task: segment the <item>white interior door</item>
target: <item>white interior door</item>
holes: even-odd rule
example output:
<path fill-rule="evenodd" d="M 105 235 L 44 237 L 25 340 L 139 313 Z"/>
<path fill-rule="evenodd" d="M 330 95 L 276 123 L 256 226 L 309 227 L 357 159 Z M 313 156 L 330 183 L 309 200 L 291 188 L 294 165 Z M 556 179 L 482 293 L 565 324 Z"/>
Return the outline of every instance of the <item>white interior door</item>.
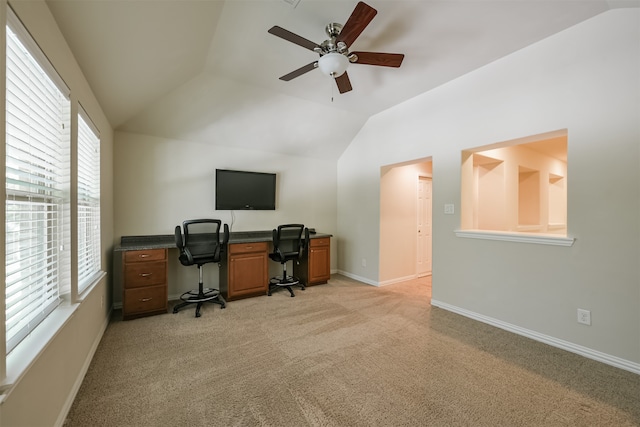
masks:
<path fill-rule="evenodd" d="M 418 180 L 417 203 L 417 269 L 416 267 L 418 277 L 430 275 L 432 270 L 432 181 L 429 177 L 419 176 Z"/>

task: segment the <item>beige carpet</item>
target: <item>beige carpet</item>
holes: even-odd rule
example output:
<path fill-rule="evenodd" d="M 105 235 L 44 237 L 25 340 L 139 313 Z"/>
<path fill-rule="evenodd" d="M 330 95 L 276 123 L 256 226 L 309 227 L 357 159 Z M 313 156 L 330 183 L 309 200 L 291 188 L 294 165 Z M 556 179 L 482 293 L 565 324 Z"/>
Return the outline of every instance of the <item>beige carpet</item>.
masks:
<path fill-rule="evenodd" d="M 192 310 L 124 322 L 115 318 L 108 327 L 64 426 L 527 426 L 640 426 L 640 380 L 638 376 L 430 306 L 430 278 L 377 288 L 335 275 L 328 284 L 297 291 L 294 299 L 285 292 L 228 303 L 226 310 L 210 304 L 202 309 L 202 318 L 196 319 Z"/>

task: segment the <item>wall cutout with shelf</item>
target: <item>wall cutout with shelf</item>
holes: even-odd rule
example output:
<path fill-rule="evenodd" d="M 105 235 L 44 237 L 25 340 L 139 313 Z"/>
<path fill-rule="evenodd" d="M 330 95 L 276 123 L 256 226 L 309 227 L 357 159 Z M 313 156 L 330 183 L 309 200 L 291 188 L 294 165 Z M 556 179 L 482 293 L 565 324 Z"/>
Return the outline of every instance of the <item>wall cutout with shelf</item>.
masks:
<path fill-rule="evenodd" d="M 493 231 L 515 233 L 534 233 L 567 236 L 567 149 L 568 133 L 565 129 L 470 149 L 462 151 L 461 230 Z"/>

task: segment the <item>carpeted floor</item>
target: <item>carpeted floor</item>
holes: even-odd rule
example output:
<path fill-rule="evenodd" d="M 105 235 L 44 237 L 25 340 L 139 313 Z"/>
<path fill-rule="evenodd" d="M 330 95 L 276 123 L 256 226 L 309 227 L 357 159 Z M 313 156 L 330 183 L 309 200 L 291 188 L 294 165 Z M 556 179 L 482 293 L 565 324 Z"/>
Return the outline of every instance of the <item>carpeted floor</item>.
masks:
<path fill-rule="evenodd" d="M 430 306 L 430 277 L 376 289 L 337 275 L 327 284 L 296 291 L 296 297 L 291 299 L 286 291 L 229 303 L 224 311 L 212 304 L 203 308 L 201 318 L 195 319 L 193 310 L 123 322 L 116 315 L 106 331 L 64 426 L 485 426 L 640 426 L 640 376 L 635 375 Z"/>

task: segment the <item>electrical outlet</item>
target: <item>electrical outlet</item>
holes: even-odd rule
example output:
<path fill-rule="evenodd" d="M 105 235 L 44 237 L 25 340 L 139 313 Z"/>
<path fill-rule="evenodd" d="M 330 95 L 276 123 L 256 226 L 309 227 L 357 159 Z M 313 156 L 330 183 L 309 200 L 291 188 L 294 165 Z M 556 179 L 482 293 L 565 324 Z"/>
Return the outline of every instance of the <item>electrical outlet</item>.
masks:
<path fill-rule="evenodd" d="M 579 309 L 577 311 L 577 319 L 578 323 L 584 324 L 587 325 L 591 325 L 591 314 L 589 310 Z"/>
<path fill-rule="evenodd" d="M 454 214 L 455 209 L 454 208 L 454 204 L 445 204 L 444 207 L 444 213 L 447 214 Z"/>
<path fill-rule="evenodd" d="M 361 261 L 361 263 L 362 267 L 366 267 L 367 266 L 367 262 L 365 258 L 364 257 Z"/>

